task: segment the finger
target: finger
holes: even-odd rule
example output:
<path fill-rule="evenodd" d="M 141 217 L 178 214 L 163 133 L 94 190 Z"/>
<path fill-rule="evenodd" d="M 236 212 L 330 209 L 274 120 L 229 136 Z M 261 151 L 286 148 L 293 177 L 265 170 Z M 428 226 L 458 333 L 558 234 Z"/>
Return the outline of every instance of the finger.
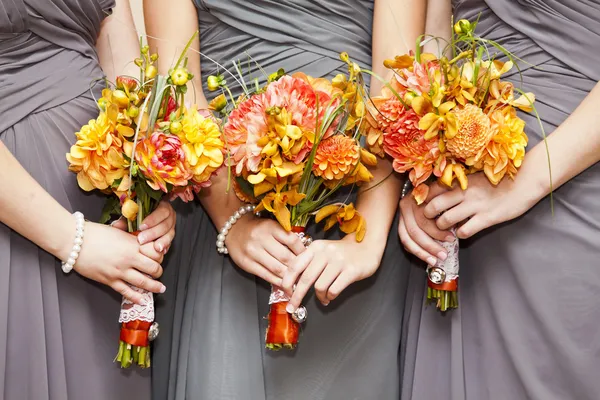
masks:
<path fill-rule="evenodd" d="M 144 300 L 143 295 L 131 289 L 131 287 L 121 280 L 116 280 L 111 286 L 112 289 L 119 293 L 123 297 L 135 304 L 144 305 Z"/>
<path fill-rule="evenodd" d="M 327 294 L 327 300 L 331 301 L 335 300 L 348 286 L 356 281 L 356 277 L 352 273 L 347 270 L 342 271 L 335 281 L 331 285 Z"/>
<path fill-rule="evenodd" d="M 147 243 L 147 244 L 140 246 L 140 253 L 149 258 L 155 261 L 160 264 L 163 260 L 164 259 L 164 255 L 162 252 L 158 252 L 155 248 L 155 244 L 153 243 Z"/>
<path fill-rule="evenodd" d="M 437 258 L 427 252 L 414 242 L 406 230 L 405 224 L 402 218 L 399 224 L 398 230 L 400 239 L 402 243 L 406 250 L 425 262 L 433 267 L 437 262 Z"/>
<path fill-rule="evenodd" d="M 474 235 L 487 228 L 496 224 L 492 218 L 483 214 L 476 214 L 457 230 L 457 237 L 461 239 L 465 239 L 470 237 Z"/>
<path fill-rule="evenodd" d="M 163 270 L 160 264 L 150 258 L 145 256 L 140 253 L 136 258 L 134 264 L 131 266 L 135 269 L 141 272 L 154 278 L 158 278 L 163 274 Z"/>
<path fill-rule="evenodd" d="M 272 285 L 280 287 L 282 283 L 282 279 L 258 263 L 250 260 L 247 265 L 247 269 L 246 267 L 245 270 L 258 277 L 271 284 Z"/>
<path fill-rule="evenodd" d="M 140 244 L 144 244 L 155 240 L 165 235 L 174 228 L 175 221 L 176 220 L 172 218 L 168 218 L 168 213 L 166 218 L 164 219 L 156 225 L 150 226 L 144 231 L 140 233 L 137 237 Z M 158 212 L 159 210 L 155 211 Z"/>
<path fill-rule="evenodd" d="M 278 229 L 273 232 L 273 237 L 281 243 L 285 245 L 296 255 L 303 253 L 306 249 L 298 235 L 292 232 L 287 232 L 282 229 Z"/>
<path fill-rule="evenodd" d="M 163 200 L 159 204 L 155 210 L 142 221 L 142 225 L 138 228 L 143 231 L 158 225 L 175 214 L 174 210 L 168 201 Z"/>
<path fill-rule="evenodd" d="M 266 239 L 264 245 L 266 250 L 269 254 L 280 262 L 287 268 L 290 264 L 297 256 L 288 247 L 272 237 Z"/>
<path fill-rule="evenodd" d="M 160 282 L 152 279 L 136 270 L 132 269 L 128 269 L 123 275 L 122 278 L 124 281 L 138 288 L 154 293 L 163 293 L 166 291 L 166 287 Z"/>
<path fill-rule="evenodd" d="M 325 270 L 321 274 L 315 283 L 314 287 L 316 296 L 321 303 L 325 306 L 329 305 L 330 301 L 328 298 L 328 294 L 330 287 L 342 272 L 342 267 L 338 264 L 329 264 Z"/>
<path fill-rule="evenodd" d="M 287 266 L 283 264 L 277 259 L 267 252 L 266 248 L 260 248 L 260 250 L 256 252 L 251 253 L 250 256 L 252 260 L 256 262 L 280 278 L 284 278 L 283 277 L 288 268 Z"/>
<path fill-rule="evenodd" d="M 127 231 L 128 225 L 127 227 L 127 223 L 124 217 L 121 217 L 117 220 L 113 221 L 110 225 L 112 227 L 123 231 Z"/>
<path fill-rule="evenodd" d="M 436 220 L 436 224 L 438 228 L 444 230 L 449 229 L 454 226 L 466 220 L 474 215 L 476 211 L 473 207 L 464 203 L 461 203 L 455 207 L 445 212 Z"/>
<path fill-rule="evenodd" d="M 409 212 L 403 215 L 403 222 L 408 235 L 418 246 L 433 256 L 443 260 L 447 259 L 447 254 L 444 248 L 427 234 L 418 224 L 414 214 L 412 214 L 412 209 Z M 422 208 L 415 210 L 419 213 L 422 209 Z M 423 218 L 424 221 L 430 221 L 429 219 Z M 447 235 L 447 234 L 443 235 L 444 239 Z"/>
<path fill-rule="evenodd" d="M 328 265 L 328 259 L 322 254 L 320 254 L 314 258 L 299 278 L 295 288 L 286 308 L 287 312 L 294 312 L 301 304 L 308 291 L 313 285 Z"/>
<path fill-rule="evenodd" d="M 446 192 L 449 192 L 450 190 L 449 188 L 437 182 L 435 182 L 429 186 L 429 190 L 428 195 L 425 201 L 425 204 L 429 202 L 434 198 Z"/>
<path fill-rule="evenodd" d="M 463 200 L 464 196 L 464 191 L 461 189 L 455 189 L 455 190 L 444 193 L 434 198 L 425 206 L 424 213 L 425 216 L 430 219 L 434 219 L 451 208 L 456 206 Z"/>
<path fill-rule="evenodd" d="M 154 247 L 156 251 L 162 253 L 163 255 L 166 254 L 175 236 L 175 229 L 173 228 L 170 230 L 164 235 L 160 237 L 154 241 Z"/>
<path fill-rule="evenodd" d="M 293 295 L 294 287 L 300 276 L 306 269 L 314 258 L 314 251 L 307 250 L 295 258 L 288 268 L 284 275 L 281 287 L 288 296 Z"/>
<path fill-rule="evenodd" d="M 452 242 L 454 239 L 454 234 L 449 230 L 442 230 L 437 227 L 436 221 L 427 218 L 422 214 L 416 217 L 419 226 L 427 235 L 436 240 L 442 242 Z"/>

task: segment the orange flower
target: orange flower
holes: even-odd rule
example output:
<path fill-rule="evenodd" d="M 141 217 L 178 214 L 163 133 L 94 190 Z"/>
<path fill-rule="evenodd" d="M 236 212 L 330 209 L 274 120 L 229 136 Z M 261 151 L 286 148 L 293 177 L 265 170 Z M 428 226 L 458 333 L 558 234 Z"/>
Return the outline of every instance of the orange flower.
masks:
<path fill-rule="evenodd" d="M 437 139 L 425 140 L 424 136 L 425 132 L 418 127 L 419 118 L 413 110 L 406 110 L 402 104 L 394 97 L 381 106 L 379 122 L 384 134 L 384 151 L 393 158 L 393 168 L 401 174 L 409 171 L 409 178 L 415 187 L 423 183 L 433 174 L 440 176 L 439 168 L 444 168 L 444 160 L 441 155 Z"/>
<path fill-rule="evenodd" d="M 321 141 L 318 146 L 314 160 L 313 171 L 316 176 L 321 177 L 327 180 L 340 180 L 352 173 L 359 161 L 360 157 L 360 147 L 355 140 L 344 135 L 335 135 Z"/>
<path fill-rule="evenodd" d="M 345 233 L 348 234 L 356 232 L 356 241 L 360 242 L 363 240 L 366 233 L 366 221 L 354 207 L 353 202 L 348 205 L 340 204 L 334 204 L 323 207 L 316 213 L 315 221 L 318 223 L 327 218 L 324 229 L 326 232 L 337 223 L 340 225 L 340 230 Z"/>
<path fill-rule="evenodd" d="M 453 111 L 457 121 L 457 131 L 455 136 L 450 138 L 446 137 L 446 147 L 448 152 L 458 159 L 464 160 L 467 165 L 473 165 L 479 158 L 483 150 L 491 140 L 494 134 L 489 117 L 478 107 L 472 104 L 468 104 L 462 108 L 459 108 Z"/>
<path fill-rule="evenodd" d="M 295 188 L 287 191 L 282 191 L 286 184 L 285 182 L 276 186 L 276 191 L 268 193 L 256 207 L 256 212 L 259 212 L 265 209 L 273 214 L 282 227 L 287 231 L 291 231 L 291 214 L 288 205 L 295 206 L 305 198 L 305 194 L 299 194 Z"/>

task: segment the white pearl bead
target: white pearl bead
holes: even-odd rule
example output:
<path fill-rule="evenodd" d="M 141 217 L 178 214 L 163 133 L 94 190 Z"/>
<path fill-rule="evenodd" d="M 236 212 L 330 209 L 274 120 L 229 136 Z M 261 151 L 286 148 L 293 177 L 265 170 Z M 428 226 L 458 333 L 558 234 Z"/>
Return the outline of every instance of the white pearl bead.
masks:
<path fill-rule="evenodd" d="M 66 263 L 70 265 L 74 265 L 76 261 L 75 259 L 71 258 L 69 258 Z"/>
<path fill-rule="evenodd" d="M 255 206 L 251 205 L 246 205 L 246 207 L 245 208 L 247 212 L 252 212 L 255 208 Z"/>
<path fill-rule="evenodd" d="M 224 241 L 217 241 L 217 247 L 223 247 L 224 245 Z"/>
<path fill-rule="evenodd" d="M 236 211 L 233 216 L 236 219 L 240 219 L 242 215 L 239 211 Z"/>
<path fill-rule="evenodd" d="M 230 230 L 232 226 L 232 222 L 231 224 L 229 221 L 225 223 L 224 228 L 228 230 Z"/>
<path fill-rule="evenodd" d="M 233 216 L 229 218 L 228 222 L 233 225 L 234 224 L 238 221 L 236 220 Z"/>
<path fill-rule="evenodd" d="M 81 246 L 79 245 L 74 245 L 73 250 L 75 252 L 79 253 L 81 250 Z"/>
<path fill-rule="evenodd" d="M 72 251 L 69 256 L 70 259 L 77 260 L 79 255 L 78 252 Z"/>
<path fill-rule="evenodd" d="M 80 237 L 76 237 L 74 241 L 75 245 L 81 246 L 83 243 L 83 239 Z"/>
<path fill-rule="evenodd" d="M 225 229 L 224 227 L 221 231 L 222 234 L 226 236 L 228 234 L 229 230 L 230 229 Z"/>
<path fill-rule="evenodd" d="M 248 212 L 247 211 L 245 207 L 241 207 L 238 212 L 242 215 L 244 215 Z"/>
<path fill-rule="evenodd" d="M 228 254 L 228 252 L 227 248 L 224 248 L 223 254 Z"/>
<path fill-rule="evenodd" d="M 217 238 L 218 241 L 223 242 L 225 239 L 225 235 L 221 233 L 221 234 L 218 235 Z"/>

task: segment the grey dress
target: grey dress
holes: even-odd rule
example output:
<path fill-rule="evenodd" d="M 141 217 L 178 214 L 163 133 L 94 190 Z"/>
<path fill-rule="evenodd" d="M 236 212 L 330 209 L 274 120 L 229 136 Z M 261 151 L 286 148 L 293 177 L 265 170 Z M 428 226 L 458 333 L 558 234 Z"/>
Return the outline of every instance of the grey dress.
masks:
<path fill-rule="evenodd" d="M 85 279 L 75 273 L 65 276 L 61 270 L 59 261 L 4 225 L 0 224 L 0 398 L 4 400 L 110 400 L 148 398 L 150 390 L 149 373 L 136 370 L 125 372 L 113 363 L 119 334 L 118 317 L 121 298 L 110 289 Z M 97 114 L 97 107 L 89 91 L 91 81 L 102 76 L 94 46 L 101 22 L 115 4 L 113 0 L 1 0 L 0 8 L 0 139 L 42 187 L 70 211 L 80 210 L 91 220 L 99 217 L 103 204 L 102 196 L 87 195 L 78 188 L 75 175 L 68 171 L 65 156 L 75 139 L 74 133 Z"/>
<path fill-rule="evenodd" d="M 547 197 L 520 218 L 490 229 L 463 243 L 461 249 L 460 308 L 443 317 L 433 308 L 423 308 L 424 275 L 415 268 L 411 277 L 406 328 L 409 340 L 406 344 L 402 399 L 495 400 L 563 400 L 567 399 L 592 400 L 599 398 L 600 341 L 598 295 L 600 288 L 598 261 L 600 257 L 600 165 L 596 164 L 568 182 L 554 193 L 554 217 Z M 549 134 L 568 117 L 600 79 L 600 2 L 596 0 L 464 0 L 454 2 L 455 19 L 464 18 L 476 19 L 480 13 L 479 34 L 499 42 L 538 69 L 522 63 L 524 90 L 536 92 L 538 112 Z M 541 132 L 535 119 L 524 114 L 531 148 L 541 141 Z M 518 86 L 519 76 L 515 74 L 511 78 Z"/>
<path fill-rule="evenodd" d="M 397 399 L 399 395 L 399 377 L 398 356 L 405 289 L 407 263 L 393 227 L 382 266 L 374 277 L 352 285 L 327 308 L 320 306 L 312 294 L 305 299 L 309 318 L 302 331 L 298 348 L 293 352 L 267 352 L 264 341 L 269 290 L 268 286 L 243 272 L 226 257 L 219 255 L 215 247 L 217 231 L 204 211 L 197 205 L 179 207 L 178 235 L 171 252 L 172 256 L 165 268 L 168 289 L 164 301 L 158 303 L 157 316 L 163 327 L 161 335 L 155 343 L 153 378 L 153 398 L 157 400 L 172 399 L 296 400 L 337 399 Z M 339 60 L 339 52 L 346 51 L 365 68 L 371 65 L 371 33 L 373 0 L 283 0 L 277 1 L 205 0 L 197 2 L 201 34 L 201 48 L 206 55 L 230 66 L 233 59 L 245 59 L 245 50 L 269 73 L 282 67 L 289 72 L 301 70 L 311 75 L 331 77 L 340 72 L 346 72 L 344 63 Z M 205 77 L 217 71 L 216 66 L 203 57 L 202 70 Z"/>

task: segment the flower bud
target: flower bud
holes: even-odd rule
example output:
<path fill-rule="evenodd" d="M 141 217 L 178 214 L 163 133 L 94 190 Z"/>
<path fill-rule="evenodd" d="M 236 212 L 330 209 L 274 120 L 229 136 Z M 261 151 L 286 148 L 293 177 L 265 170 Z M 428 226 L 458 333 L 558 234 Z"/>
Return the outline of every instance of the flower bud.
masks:
<path fill-rule="evenodd" d="M 139 208 L 138 204 L 129 198 L 126 198 L 123 204 L 121 212 L 124 217 L 131 221 L 133 221 L 136 219 Z"/>
<path fill-rule="evenodd" d="M 470 22 L 469 21 L 465 19 L 460 19 L 454 26 L 454 32 L 459 35 L 462 34 L 470 34 L 472 30 L 472 26 Z"/>
<path fill-rule="evenodd" d="M 173 83 L 177 86 L 183 86 L 187 84 L 188 80 L 188 71 L 184 68 L 178 68 L 171 72 L 170 77 Z"/>
<path fill-rule="evenodd" d="M 404 103 L 406 103 L 407 106 L 412 106 L 412 102 L 413 100 L 416 96 L 415 94 L 411 92 L 407 92 L 404 97 L 403 99 Z"/>
<path fill-rule="evenodd" d="M 149 50 L 149 46 L 147 45 L 146 45 L 142 47 L 141 50 L 142 54 L 148 54 Z"/>
<path fill-rule="evenodd" d="M 218 112 L 225 108 L 227 104 L 227 100 L 225 95 L 224 94 L 220 94 L 220 95 L 216 97 L 211 101 L 209 105 L 209 109 L 213 110 Z"/>
<path fill-rule="evenodd" d="M 219 89 L 221 85 L 221 81 L 218 76 L 217 76 L 212 75 L 207 78 L 207 82 L 208 90 L 211 91 L 215 91 Z"/>
<path fill-rule="evenodd" d="M 156 62 L 157 61 L 159 57 L 158 54 L 154 53 L 156 54 L 152 54 L 150 57 L 150 59 L 152 62 Z"/>
<path fill-rule="evenodd" d="M 153 65 L 148 65 L 145 70 L 145 78 L 149 80 L 152 79 L 153 79 L 157 76 L 158 72 L 157 68 Z"/>
<path fill-rule="evenodd" d="M 107 102 L 106 98 L 102 97 L 97 102 L 97 103 L 99 107 L 102 111 L 106 111 L 106 104 Z"/>
<path fill-rule="evenodd" d="M 182 124 L 178 121 L 172 121 L 169 126 L 169 130 L 171 134 L 177 134 L 181 132 L 182 130 Z"/>
<path fill-rule="evenodd" d="M 342 52 L 341 54 L 340 52 L 340 57 L 341 61 L 348 63 L 350 58 L 349 57 L 348 53 L 346 52 Z"/>
<path fill-rule="evenodd" d="M 139 67 L 141 67 L 143 64 L 143 60 L 140 58 L 136 58 L 134 61 L 135 65 Z"/>
<path fill-rule="evenodd" d="M 131 106 L 128 111 L 127 113 L 130 118 L 136 118 L 139 114 L 139 108 L 135 106 Z"/>
<path fill-rule="evenodd" d="M 130 77 L 124 76 L 118 76 L 116 79 L 116 83 L 117 89 L 124 89 L 126 92 L 133 91 L 137 88 L 137 81 L 134 79 Z"/>
<path fill-rule="evenodd" d="M 129 104 L 129 98 L 124 91 L 120 90 L 114 90 L 112 94 L 112 101 L 120 107 L 118 108 L 126 108 Z"/>

